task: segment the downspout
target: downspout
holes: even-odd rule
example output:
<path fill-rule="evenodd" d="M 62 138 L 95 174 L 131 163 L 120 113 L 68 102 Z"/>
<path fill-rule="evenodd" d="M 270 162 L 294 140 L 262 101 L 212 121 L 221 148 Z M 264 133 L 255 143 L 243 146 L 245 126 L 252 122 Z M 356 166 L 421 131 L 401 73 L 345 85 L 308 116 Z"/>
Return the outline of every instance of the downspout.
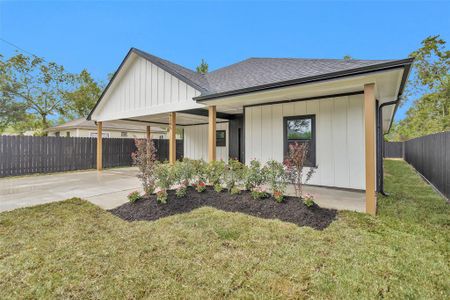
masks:
<path fill-rule="evenodd" d="M 378 148 L 377 155 L 378 153 L 378 176 L 379 180 L 378 185 L 378 192 L 382 194 L 383 196 L 387 196 L 389 195 L 385 193 L 384 188 L 384 175 L 383 177 L 384 169 L 383 163 L 384 145 L 384 136 L 382 128 L 382 111 L 383 107 L 391 105 L 397 105 L 399 102 L 399 100 L 395 100 L 397 101 L 392 101 L 383 103 L 378 107 L 377 122 L 378 141 L 379 141 L 377 148 Z"/>

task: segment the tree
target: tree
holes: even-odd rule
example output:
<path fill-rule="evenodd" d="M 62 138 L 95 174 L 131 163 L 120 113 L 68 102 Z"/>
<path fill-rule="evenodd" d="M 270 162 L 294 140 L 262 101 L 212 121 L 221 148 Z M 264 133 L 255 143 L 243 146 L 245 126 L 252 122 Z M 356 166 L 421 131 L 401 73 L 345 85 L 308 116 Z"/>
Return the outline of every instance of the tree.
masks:
<path fill-rule="evenodd" d="M 65 92 L 64 95 L 66 109 L 64 111 L 64 116 L 71 118 L 86 117 L 90 112 L 99 98 L 102 92 L 103 87 L 91 77 L 90 73 L 85 69 L 78 75 L 72 75 L 73 80 L 75 85 L 75 89 L 73 91 Z"/>
<path fill-rule="evenodd" d="M 202 58 L 200 65 L 196 67 L 196 71 L 201 74 L 206 74 L 208 71 L 208 66 L 207 62 L 203 59 Z"/>
<path fill-rule="evenodd" d="M 342 58 L 345 60 L 352 60 L 353 59 L 350 55 L 346 55 Z"/>
<path fill-rule="evenodd" d="M 419 96 L 412 104 L 406 114 L 406 118 L 393 125 L 390 133 L 386 137 L 387 140 L 396 141 L 402 141 L 425 135 L 443 131 L 450 130 L 450 78 L 449 74 L 450 66 L 450 51 L 446 49 L 446 42 L 438 35 L 428 37 L 422 41 L 422 47 L 409 55 L 415 58 L 414 64 L 413 79 L 409 82 L 405 93 L 406 97 L 415 97 Z M 404 104 L 405 97 L 402 101 Z"/>
<path fill-rule="evenodd" d="M 43 59 L 36 56 L 29 57 L 20 53 L 4 61 L 2 55 L 0 64 L 2 75 L 0 78 L 0 88 L 2 92 L 2 99 L 12 99 L 15 104 L 25 108 L 27 112 L 34 114 L 40 117 L 38 127 L 42 129 L 49 127 L 49 116 L 64 112 L 64 99 L 63 95 L 70 84 L 70 78 L 62 66 L 52 62 L 47 62 Z"/>

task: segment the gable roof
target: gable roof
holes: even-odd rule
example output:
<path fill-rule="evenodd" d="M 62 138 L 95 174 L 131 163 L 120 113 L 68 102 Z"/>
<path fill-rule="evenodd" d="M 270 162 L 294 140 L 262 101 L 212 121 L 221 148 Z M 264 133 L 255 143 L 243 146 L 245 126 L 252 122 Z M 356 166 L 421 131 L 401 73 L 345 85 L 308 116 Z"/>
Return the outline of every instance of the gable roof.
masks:
<path fill-rule="evenodd" d="M 129 55 L 134 53 L 160 67 L 177 78 L 201 92 L 200 96 L 193 98 L 197 101 L 202 101 L 229 95 L 234 95 L 283 86 L 336 78 L 401 67 L 405 68 L 399 94 L 401 96 L 413 58 L 398 60 L 366 60 L 324 59 L 282 58 L 251 58 L 213 71 L 205 74 L 201 74 L 182 66 L 135 48 L 131 48 L 88 117 L 90 117 Z"/>

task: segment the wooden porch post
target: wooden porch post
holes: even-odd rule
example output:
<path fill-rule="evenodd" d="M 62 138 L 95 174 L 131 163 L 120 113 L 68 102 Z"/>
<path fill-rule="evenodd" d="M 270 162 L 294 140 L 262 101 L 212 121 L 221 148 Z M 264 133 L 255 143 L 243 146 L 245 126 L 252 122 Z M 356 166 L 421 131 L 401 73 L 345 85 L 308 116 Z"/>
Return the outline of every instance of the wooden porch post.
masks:
<path fill-rule="evenodd" d="M 171 112 L 170 114 L 169 112 L 169 162 L 172 166 L 175 163 L 176 159 L 176 114 L 175 112 Z"/>
<path fill-rule="evenodd" d="M 100 171 L 102 170 L 102 122 L 97 122 L 97 170 Z"/>
<path fill-rule="evenodd" d="M 375 185 L 376 175 L 376 167 L 375 160 L 376 162 L 375 143 L 375 107 L 376 103 L 375 94 L 375 84 L 366 84 L 364 87 L 364 108 L 365 130 L 365 182 L 366 190 L 365 194 L 366 202 L 366 212 L 372 215 L 376 215 L 377 203 L 377 198 Z"/>
<path fill-rule="evenodd" d="M 146 134 L 147 142 L 151 140 L 151 126 L 146 126 Z"/>
<path fill-rule="evenodd" d="M 215 161 L 216 159 L 216 106 L 209 106 L 208 109 L 209 122 L 208 123 L 208 157 L 209 161 Z"/>

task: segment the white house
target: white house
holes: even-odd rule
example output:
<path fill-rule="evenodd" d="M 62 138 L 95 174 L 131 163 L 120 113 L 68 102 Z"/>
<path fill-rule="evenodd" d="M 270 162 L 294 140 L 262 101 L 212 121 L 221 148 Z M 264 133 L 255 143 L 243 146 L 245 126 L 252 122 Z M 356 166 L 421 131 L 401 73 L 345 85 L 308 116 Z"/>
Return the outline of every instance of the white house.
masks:
<path fill-rule="evenodd" d="M 72 120 L 62 124 L 45 129 L 49 136 L 74 137 L 97 137 L 97 127 L 94 121 L 83 118 Z M 103 125 L 102 137 L 107 138 L 146 138 L 146 125 L 132 124 L 122 122 L 112 121 L 110 122 L 105 122 Z M 152 127 L 151 136 L 154 139 L 167 139 L 167 130 L 156 127 Z"/>
<path fill-rule="evenodd" d="M 176 127 L 184 127 L 184 157 L 209 160 L 235 158 L 248 164 L 252 158 L 264 162 L 270 159 L 283 160 L 288 144 L 296 141 L 310 144 L 309 166 L 317 169 L 309 184 L 328 187 L 361 190 L 365 190 L 366 212 L 374 214 L 376 210 L 376 191 L 382 190 L 382 175 L 381 142 L 383 133 L 389 130 L 410 70 L 412 59 L 394 60 L 359 60 L 272 58 L 251 58 L 205 74 L 200 74 L 171 62 L 133 48 L 127 54 L 88 118 L 97 121 L 99 133 L 103 122 L 116 120 L 169 128 L 169 138 L 174 141 Z M 170 145 L 170 162 L 175 161 L 175 142 Z"/>

